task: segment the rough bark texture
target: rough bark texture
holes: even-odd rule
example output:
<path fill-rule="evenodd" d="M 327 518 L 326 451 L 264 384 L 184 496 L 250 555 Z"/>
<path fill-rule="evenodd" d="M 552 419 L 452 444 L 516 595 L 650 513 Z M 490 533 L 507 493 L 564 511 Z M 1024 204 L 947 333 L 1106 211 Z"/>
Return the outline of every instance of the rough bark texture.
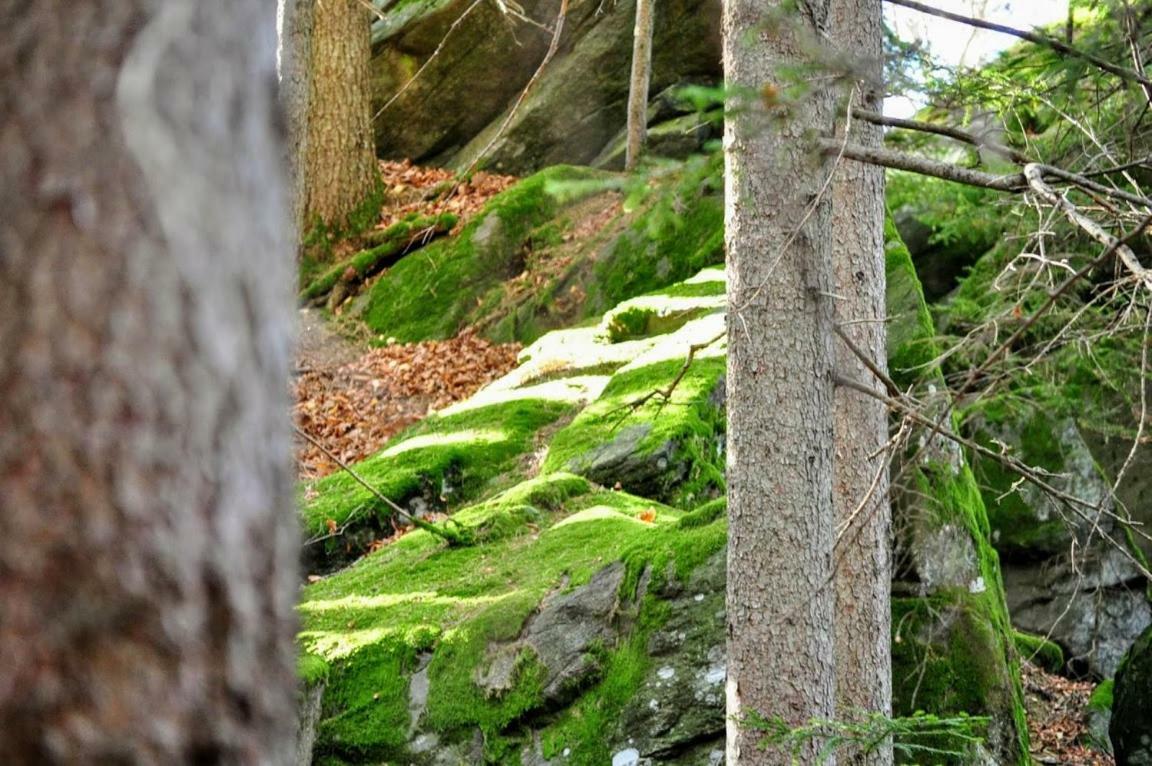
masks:
<path fill-rule="evenodd" d="M 648 105 L 652 52 L 654 21 L 654 0 L 637 0 L 627 119 L 627 134 L 625 160 L 625 171 L 634 169 L 642 152 L 646 140 Z"/>
<path fill-rule="evenodd" d="M 836 626 L 837 707 L 840 718 L 857 719 L 868 713 L 891 715 L 891 509 L 888 489 L 887 414 L 882 402 L 846 388 L 836 388 L 834 401 L 835 459 L 835 501 L 839 539 L 836 551 Z M 836 320 L 842 332 L 882 370 L 886 367 L 884 211 L 884 169 L 846 160 L 837 168 L 832 187 Z M 879 111 L 882 98 L 882 13 L 880 0 L 831 0 L 831 38 L 843 62 L 852 67 L 851 91 L 840 94 L 855 107 Z M 837 373 L 883 392 L 883 386 L 844 342 L 837 342 Z M 850 122 L 854 141 L 876 147 L 883 141 L 881 127 L 859 120 Z M 893 761 L 890 745 L 868 753 L 846 753 L 841 762 L 881 765 Z M 846 121 L 840 119 L 839 135 L 842 139 Z M 848 106 L 842 102 L 841 116 Z"/>
<path fill-rule="evenodd" d="M 287 130 L 287 155 L 291 178 L 293 221 L 298 232 L 305 233 L 304 205 L 305 199 L 304 182 L 307 176 L 301 168 L 307 148 L 309 104 L 311 83 L 309 70 L 315 0 L 278 0 L 278 71 L 281 101 Z"/>
<path fill-rule="evenodd" d="M 293 744 L 293 647 L 296 544 L 285 376 L 290 348 L 290 259 L 280 138 L 274 133 L 274 31 L 266 5 L 256 0 L 93 0 L 78 5 L 36 0 L 3 0 L 0 4 L 0 210 L 0 499 L 6 529 L 0 540 L 0 764 L 261 764 L 290 762 Z"/>
<path fill-rule="evenodd" d="M 369 72 L 370 58 L 370 11 L 358 0 L 313 0 L 311 42 L 307 135 L 303 142 L 301 205 L 305 228 L 319 222 L 339 228 L 346 225 L 349 217 L 364 205 L 379 183 L 371 124 Z"/>
<path fill-rule="evenodd" d="M 763 94 L 763 100 L 740 105 L 726 126 L 727 190 L 726 235 L 729 277 L 728 445 L 729 543 L 727 598 L 728 642 L 728 764 L 789 764 L 787 752 L 757 749 L 758 732 L 739 723 L 753 711 L 794 725 L 834 715 L 833 620 L 835 593 L 831 580 L 831 555 L 834 535 L 832 462 L 833 348 L 830 196 L 820 194 L 828 168 L 813 143 L 814 136 L 833 130 L 834 96 L 817 89 L 782 110 L 774 96 L 785 89 L 789 68 L 801 63 L 814 35 L 826 32 L 828 0 L 809 0 L 785 16 L 780 3 L 732 0 L 724 6 L 724 60 L 729 86 Z M 809 742 L 801 754 L 801 763 L 814 763 L 821 742 Z"/>

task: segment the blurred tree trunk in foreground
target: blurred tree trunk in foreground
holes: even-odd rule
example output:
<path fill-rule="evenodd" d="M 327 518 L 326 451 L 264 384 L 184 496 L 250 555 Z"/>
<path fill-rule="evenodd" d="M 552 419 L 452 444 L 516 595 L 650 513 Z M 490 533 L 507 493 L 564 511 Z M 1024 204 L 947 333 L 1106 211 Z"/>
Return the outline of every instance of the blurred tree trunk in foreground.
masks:
<path fill-rule="evenodd" d="M 291 252 L 280 139 L 274 128 L 274 30 L 266 4 L 253 0 L 101 0 L 73 5 L 37 0 L 1 0 L 0 57 L 0 335 L 0 499 L 6 530 L 0 538 L 0 764 L 259 764 L 289 762 L 294 742 L 293 618 L 298 538 L 294 530 L 287 376 L 291 324 Z"/>

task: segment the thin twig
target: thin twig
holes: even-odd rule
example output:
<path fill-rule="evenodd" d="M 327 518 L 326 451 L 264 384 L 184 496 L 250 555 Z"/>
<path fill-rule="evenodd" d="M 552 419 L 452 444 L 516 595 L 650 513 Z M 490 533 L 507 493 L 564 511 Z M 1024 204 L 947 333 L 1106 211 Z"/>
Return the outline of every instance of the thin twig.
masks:
<path fill-rule="evenodd" d="M 1152 86 L 1152 81 L 1135 71 L 1114 64 L 1094 55 L 1078 49 L 1055 38 L 959 14 L 949 12 L 910 0 L 885 0 L 890 3 L 963 24 L 1012 36 L 1052 49 L 1061 54 L 1081 59 L 1124 80 L 1137 83 L 1143 86 Z"/>
<path fill-rule="evenodd" d="M 876 125 L 928 133 L 942 136 L 983 149 L 988 150 L 1005 157 L 1019 164 L 1028 163 L 1028 158 L 1016 149 L 994 142 L 988 141 L 971 133 L 949 126 L 940 125 L 916 120 L 893 117 L 869 110 L 857 108 L 852 110 L 853 116 Z"/>
<path fill-rule="evenodd" d="M 311 443 L 374 496 L 389 507 L 397 514 L 401 516 L 415 526 L 443 539 L 451 545 L 460 545 L 469 543 L 462 534 L 449 532 L 412 515 L 382 493 L 362 477 L 350 466 L 337 456 L 316 438 L 306 432 L 298 426 L 292 425 L 297 434 Z"/>

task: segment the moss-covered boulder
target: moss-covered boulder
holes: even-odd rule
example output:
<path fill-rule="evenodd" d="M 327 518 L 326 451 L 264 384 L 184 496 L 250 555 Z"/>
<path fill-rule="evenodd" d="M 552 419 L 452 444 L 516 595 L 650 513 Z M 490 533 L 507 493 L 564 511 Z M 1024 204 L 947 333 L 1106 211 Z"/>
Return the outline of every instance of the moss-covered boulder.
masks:
<path fill-rule="evenodd" d="M 351 315 L 362 320 L 377 336 L 407 341 L 449 337 L 468 325 L 495 341 L 533 342 L 548 330 L 574 326 L 601 316 L 624 300 L 676 284 L 723 260 L 723 207 L 719 156 L 697 158 L 670 168 L 640 185 L 621 175 L 559 165 L 525 179 L 491 200 L 456 237 L 438 241 L 405 257 L 385 272 L 353 306 Z M 683 286 L 686 298 L 706 299 L 710 289 L 715 303 L 715 285 Z M 649 334 L 667 331 L 670 326 L 648 328 Z"/>
<path fill-rule="evenodd" d="M 925 429 L 911 437 L 909 452 L 898 465 L 892 493 L 897 562 L 903 562 L 895 574 L 893 606 L 893 702 L 896 713 L 907 715 L 919 710 L 963 712 L 988 718 L 987 747 L 996 763 L 1029 763 L 1028 738 L 1016 649 L 1005 600 L 998 555 L 991 545 L 987 514 L 981 493 L 963 452 L 955 443 Z M 889 331 L 889 369 L 898 386 L 912 389 L 931 407 L 942 413 L 951 403 L 937 393 L 946 390 L 936 363 L 935 333 L 910 256 L 890 221 L 887 230 L 887 263 Z M 957 418 L 949 417 L 944 422 L 957 429 Z"/>
<path fill-rule="evenodd" d="M 590 163 L 625 125 L 635 0 L 611 4 L 571 3 L 557 53 L 508 123 L 508 112 L 544 57 L 552 35 L 546 30 L 556 19 L 560 0 L 526 0 L 514 8 L 469 0 L 408 0 L 392 5 L 374 28 L 374 101 L 381 112 L 374 124 L 380 155 L 466 167 L 501 133 L 485 160 L 489 166 L 520 175 L 559 163 Z M 717 82 L 720 78 L 720 4 L 714 0 L 670 0 L 656 15 L 651 87 L 654 94 L 678 82 Z M 500 61 L 500 77 L 491 77 L 492 61 Z"/>
<path fill-rule="evenodd" d="M 640 306 L 653 322 L 635 333 L 604 332 L 612 321 L 547 334 L 522 351 L 520 367 L 483 391 L 409 431 L 357 469 L 399 498 L 407 492 L 452 513 L 452 523 L 476 544 L 455 547 L 424 531 L 413 532 L 305 588 L 300 643 L 331 666 L 315 739 L 318 764 L 415 763 L 611 763 L 694 764 L 720 762 L 724 732 L 724 418 L 725 318 L 713 304 L 723 289 L 723 272 L 707 268 L 689 280 L 623 306 L 609 317 Z M 930 449 L 907 470 L 915 489 L 899 502 L 901 545 L 908 563 L 894 584 L 894 685 L 898 712 L 965 713 L 989 717 L 985 749 L 1000 763 L 1024 762 L 1027 753 L 1012 631 L 1005 611 L 996 554 L 989 545 L 983 504 L 962 454 L 946 444 L 923 440 Z M 892 368 L 911 386 L 917 354 L 933 354 L 924 334 L 924 308 L 907 256 L 895 241 L 889 259 L 894 336 Z M 306 520 L 315 534 L 356 528 L 356 519 L 388 520 L 388 510 L 348 478 L 331 477 L 307 489 Z M 665 323 L 685 299 L 702 300 L 708 313 Z M 937 738 L 916 744 L 954 750 L 957 743 Z M 447 503 L 421 490 L 454 491 Z"/>
<path fill-rule="evenodd" d="M 1152 763 L 1152 628 L 1148 628 L 1130 649 L 1116 675 L 1112 691 L 1111 717 L 1109 731 L 1117 766 L 1147 766 Z"/>

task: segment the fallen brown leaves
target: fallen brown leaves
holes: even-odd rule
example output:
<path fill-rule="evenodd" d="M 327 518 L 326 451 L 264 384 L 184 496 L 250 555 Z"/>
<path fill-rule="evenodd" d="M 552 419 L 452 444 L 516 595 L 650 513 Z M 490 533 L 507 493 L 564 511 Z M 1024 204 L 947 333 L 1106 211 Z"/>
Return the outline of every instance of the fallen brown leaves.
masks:
<path fill-rule="evenodd" d="M 490 199 L 516 182 L 516 177 L 477 172 L 470 180 L 454 185 L 455 175 L 450 171 L 439 168 L 417 166 L 407 160 L 399 162 L 380 161 L 380 171 L 386 194 L 386 199 L 377 228 L 384 229 L 412 213 L 431 216 L 450 212 L 459 217 L 457 230 Z"/>
<path fill-rule="evenodd" d="M 1087 729 L 1085 718 L 1086 705 L 1096 685 L 1087 681 L 1076 681 L 1046 672 L 1041 668 L 1025 661 L 1021 668 L 1026 701 L 1033 759 L 1042 764 L 1059 764 L 1071 766 L 1114 766 L 1114 759 L 1110 756 L 1088 748 L 1083 744 Z"/>
<path fill-rule="evenodd" d="M 467 330 L 451 340 L 393 345 L 370 350 L 352 362 L 337 367 L 314 363 L 305 353 L 297 360 L 300 373 L 295 382 L 295 417 L 300 428 L 314 437 L 345 462 L 358 461 L 378 451 L 389 438 L 434 410 L 468 397 L 485 384 L 501 376 L 516 365 L 518 344 L 494 344 Z M 316 447 L 300 439 L 297 445 L 298 470 L 301 478 L 316 478 L 333 472 L 339 467 Z"/>

